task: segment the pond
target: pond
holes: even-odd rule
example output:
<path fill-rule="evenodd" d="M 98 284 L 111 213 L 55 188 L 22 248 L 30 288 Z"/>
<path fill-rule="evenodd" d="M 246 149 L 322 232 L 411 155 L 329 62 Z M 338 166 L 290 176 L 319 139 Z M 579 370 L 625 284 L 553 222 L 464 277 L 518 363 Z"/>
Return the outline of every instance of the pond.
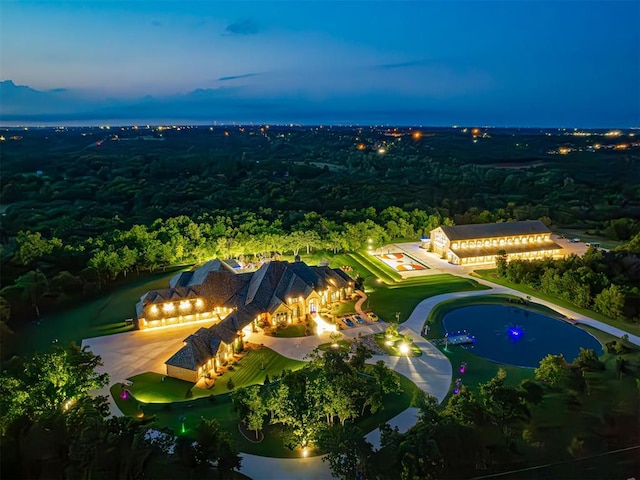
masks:
<path fill-rule="evenodd" d="M 569 363 L 578 356 L 580 347 L 595 350 L 598 356 L 603 353 L 602 345 L 592 336 L 580 328 L 555 318 L 514 306 L 496 305 L 475 305 L 455 309 L 447 313 L 442 320 L 444 329 L 449 335 L 465 333 L 476 338 L 472 345 L 464 347 L 472 353 L 498 363 L 523 367 L 534 368 L 538 366 L 541 359 L 548 354 L 563 355 Z"/>

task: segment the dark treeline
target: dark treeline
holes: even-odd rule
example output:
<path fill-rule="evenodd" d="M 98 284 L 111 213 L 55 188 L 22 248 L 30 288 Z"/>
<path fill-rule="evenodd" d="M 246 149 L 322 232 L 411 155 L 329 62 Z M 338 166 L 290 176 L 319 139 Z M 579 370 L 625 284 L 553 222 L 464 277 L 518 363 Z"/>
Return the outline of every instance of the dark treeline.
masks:
<path fill-rule="evenodd" d="M 593 309 L 611 318 L 636 322 L 640 319 L 639 292 L 640 280 L 640 258 L 637 251 L 630 253 L 629 249 L 633 248 L 633 241 L 618 250 L 607 252 L 591 247 L 583 257 L 571 255 L 563 259 L 517 260 L 507 262 L 505 255 L 498 256 L 496 260 L 498 275 L 514 283 L 523 284 L 557 298 L 561 298 L 580 307 Z M 640 239 L 639 234 L 634 239 L 636 244 Z"/>
<path fill-rule="evenodd" d="M 341 128 L 230 127 L 169 129 L 33 129 L 17 133 L 20 140 L 3 142 L 1 151 L 2 201 L 4 217 L 0 230 L 5 240 L 23 230 L 38 231 L 48 237 L 92 237 L 110 229 L 150 224 L 158 218 L 199 215 L 236 209 L 257 212 L 260 208 L 276 212 L 286 228 L 300 221 L 301 213 L 313 211 L 333 221 L 342 209 L 357 210 L 373 207 L 379 211 L 396 204 L 405 210 L 437 208 L 443 217 L 450 217 L 458 224 L 511 218 L 521 220 L 546 216 L 557 225 L 587 225 L 628 241 L 629 232 L 609 227 L 609 220 L 640 217 L 639 157 L 626 134 L 613 138 L 602 135 L 572 136 L 562 131 L 488 129 L 474 133 L 460 129 L 429 129 L 416 138 L 407 129 Z M 555 154 L 560 146 L 570 144 L 574 150 L 566 155 Z M 598 145 L 622 144 L 629 149 L 594 148 Z"/>
<path fill-rule="evenodd" d="M 7 257 L 3 271 L 4 286 L 1 292 L 4 306 L 9 310 L 11 328 L 19 328 L 25 319 L 40 317 L 42 305 L 51 308 L 79 295 L 91 295 L 116 279 L 125 277 L 131 272 L 152 271 L 177 265 L 194 264 L 213 258 L 237 258 L 249 261 L 257 261 L 274 255 L 308 253 L 315 249 L 335 252 L 356 251 L 366 245 L 380 246 L 394 238 L 415 238 L 442 224 L 451 224 L 451 220 L 438 214 L 415 209 L 408 212 L 396 207 L 390 207 L 380 212 L 370 208 L 360 211 L 343 210 L 339 215 L 340 220 L 329 220 L 314 212 L 308 212 L 288 231 L 279 217 L 267 210 L 255 213 L 236 210 L 228 215 L 203 215 L 193 220 L 186 216 L 157 220 L 149 226 L 135 225 L 130 228 L 107 231 L 96 237 L 79 240 L 44 237 L 40 232 L 18 232 L 16 238 L 6 245 L 5 253 Z"/>

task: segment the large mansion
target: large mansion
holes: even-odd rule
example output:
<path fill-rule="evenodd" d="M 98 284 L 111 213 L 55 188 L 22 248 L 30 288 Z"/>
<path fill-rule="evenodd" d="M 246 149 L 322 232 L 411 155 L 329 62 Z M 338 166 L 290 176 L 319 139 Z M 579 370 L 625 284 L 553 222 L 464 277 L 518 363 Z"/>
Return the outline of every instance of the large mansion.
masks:
<path fill-rule="evenodd" d="M 540 220 L 528 221 L 448 226 L 438 227 L 430 232 L 430 243 L 432 251 L 453 264 L 462 265 L 473 265 L 493 263 L 497 254 L 503 249 L 509 259 L 531 259 L 561 256 L 562 248 L 551 239 L 551 232 Z"/>
<path fill-rule="evenodd" d="M 311 317 L 320 309 L 353 295 L 354 282 L 345 272 L 325 266 L 309 266 L 302 262 L 275 261 L 264 264 L 255 272 L 237 273 L 235 262 L 213 260 L 193 271 L 181 273 L 170 279 L 170 288 L 146 292 L 136 306 L 138 329 L 146 329 L 204 322 L 211 326 L 201 328 L 185 339 L 183 347 L 166 362 L 167 375 L 195 382 L 212 371 L 216 371 L 233 353 L 242 340 L 243 335 L 248 333 L 260 323 L 270 325 L 294 323 Z"/>

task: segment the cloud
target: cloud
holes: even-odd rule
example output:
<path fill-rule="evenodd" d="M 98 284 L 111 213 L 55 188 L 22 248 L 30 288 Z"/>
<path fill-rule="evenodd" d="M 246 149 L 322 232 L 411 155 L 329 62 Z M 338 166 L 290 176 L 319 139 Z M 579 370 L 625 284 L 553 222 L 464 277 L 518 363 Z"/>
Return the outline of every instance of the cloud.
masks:
<path fill-rule="evenodd" d="M 226 76 L 218 78 L 218 81 L 227 81 L 246 78 L 262 75 L 261 73 L 246 73 L 248 74 L 244 74 L 232 76 Z"/>
<path fill-rule="evenodd" d="M 252 20 L 247 18 L 235 21 L 227 26 L 223 35 L 252 35 L 258 33 L 259 29 L 256 23 Z"/>
<path fill-rule="evenodd" d="M 381 69 L 393 69 L 410 68 L 424 65 L 428 62 L 425 60 L 414 60 L 410 61 L 397 63 L 382 64 L 376 65 L 372 68 Z"/>

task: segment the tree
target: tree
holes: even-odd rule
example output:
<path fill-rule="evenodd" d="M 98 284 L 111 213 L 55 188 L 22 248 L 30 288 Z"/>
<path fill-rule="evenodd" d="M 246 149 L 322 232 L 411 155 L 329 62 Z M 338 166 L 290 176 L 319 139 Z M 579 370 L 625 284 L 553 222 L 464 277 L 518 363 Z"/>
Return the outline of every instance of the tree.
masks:
<path fill-rule="evenodd" d="M 603 362 L 601 362 L 596 353 L 593 349 L 585 349 L 580 346 L 580 352 L 578 356 L 573 363 L 578 366 L 584 370 L 601 371 L 605 369 L 605 366 Z"/>
<path fill-rule="evenodd" d="M 486 421 L 486 415 L 483 407 L 474 394 L 463 385 L 458 394 L 450 397 L 442 413 L 444 417 L 465 426 L 478 426 L 483 425 Z"/>
<path fill-rule="evenodd" d="M 34 271 L 31 271 L 21 276 L 17 279 L 12 287 L 21 291 L 21 296 L 24 300 L 28 300 L 35 311 L 37 317 L 40 318 L 40 311 L 39 307 L 41 299 L 49 292 L 49 284 L 46 276 L 38 270 Z"/>
<path fill-rule="evenodd" d="M 102 364 L 100 357 L 87 350 L 72 344 L 65 348 L 57 347 L 51 352 L 37 354 L 24 362 L 20 371 L 14 373 L 3 372 L 0 383 L 2 390 L 2 401 L 7 403 L 3 405 L 2 412 L 10 412 L 9 417 L 23 414 L 33 420 L 50 413 L 69 409 L 77 402 L 89 396 L 89 391 L 102 389 L 108 382 L 108 374 L 97 374 L 95 369 Z M 95 405 L 103 408 L 100 403 L 105 397 L 97 397 Z"/>
<path fill-rule="evenodd" d="M 257 440 L 259 430 L 263 429 L 264 418 L 267 413 L 267 409 L 264 401 L 261 395 L 259 386 L 250 386 L 238 390 L 233 393 L 232 398 L 234 409 L 238 414 L 249 430 L 253 430 Z"/>
<path fill-rule="evenodd" d="M 241 465 L 241 457 L 234 444 L 229 433 L 223 430 L 217 420 L 201 418 L 200 422 L 196 428 L 196 444 L 194 454 L 196 463 L 198 466 L 207 468 L 210 465 L 216 467 L 221 478 L 231 478 L 233 471 L 239 469 Z"/>
<path fill-rule="evenodd" d="M 356 346 L 356 350 L 349 360 L 349 366 L 356 372 L 360 372 L 364 371 L 365 365 L 366 360 L 372 357 L 373 355 L 372 351 L 365 345 L 361 342 L 357 342 Z"/>
<path fill-rule="evenodd" d="M 559 386 L 567 380 L 569 373 L 568 365 L 563 355 L 553 355 L 549 354 L 541 360 L 538 368 L 534 370 L 535 379 L 543 382 L 554 388 Z"/>
<path fill-rule="evenodd" d="M 350 423 L 346 425 L 333 425 L 320 430 L 317 440 L 317 446 L 327 454 L 323 457 L 323 462 L 328 462 L 333 476 L 343 478 L 372 478 L 371 461 L 373 454 L 373 446 L 365 440 L 363 432 Z"/>
<path fill-rule="evenodd" d="M 596 311 L 615 319 L 624 319 L 624 312 L 625 298 L 620 288 L 616 284 L 612 284 L 607 288 L 603 289 L 601 293 L 596 296 L 594 300 L 594 307 Z"/>
<path fill-rule="evenodd" d="M 33 262 L 44 255 L 52 253 L 53 249 L 55 245 L 61 245 L 60 239 L 53 239 L 51 242 L 43 238 L 40 232 L 21 231 L 17 233 L 16 240 L 17 246 L 16 253 L 16 257 L 19 263 L 24 266 L 28 266 Z"/>
<path fill-rule="evenodd" d="M 493 422 L 500 430 L 506 439 L 510 442 L 513 438 L 514 426 L 525 419 L 530 417 L 530 413 L 523 400 L 521 392 L 505 384 L 506 372 L 503 368 L 500 368 L 496 376 L 487 382 L 479 386 L 479 391 L 482 405 L 489 414 Z"/>
<path fill-rule="evenodd" d="M 522 398 L 528 403 L 534 405 L 539 405 L 542 403 L 544 396 L 544 391 L 540 385 L 529 379 L 524 379 L 520 384 L 520 388 L 522 392 Z"/>

